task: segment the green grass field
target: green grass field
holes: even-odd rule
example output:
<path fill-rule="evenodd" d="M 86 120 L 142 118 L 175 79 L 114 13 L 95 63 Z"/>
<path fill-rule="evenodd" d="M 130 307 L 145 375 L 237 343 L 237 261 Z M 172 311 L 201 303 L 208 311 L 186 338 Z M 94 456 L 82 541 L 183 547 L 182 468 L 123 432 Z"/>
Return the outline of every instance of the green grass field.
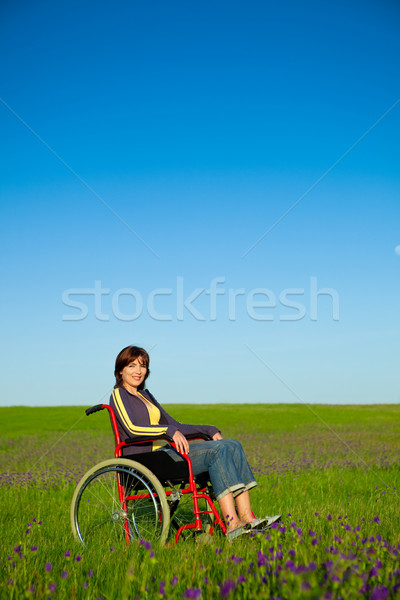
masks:
<path fill-rule="evenodd" d="M 234 437 L 242 442 L 259 484 L 251 493 L 255 512 L 260 515 L 281 513 L 284 519 L 278 527 L 253 538 L 229 543 L 217 532 L 208 545 L 201 545 L 191 538 L 163 548 L 136 543 L 127 548 L 123 545 L 84 548 L 74 540 L 69 524 L 69 508 L 76 484 L 85 471 L 97 463 L 113 456 L 113 440 L 107 416 L 104 411 L 87 418 L 82 407 L 33 408 L 0 408 L 1 562 L 0 598 L 83 598 L 87 599 L 184 598 L 370 598 L 374 600 L 399 597 L 400 588 L 400 517 L 399 512 L 400 406 L 211 405 L 205 406 L 171 405 L 166 409 L 182 422 L 218 424 L 225 437 Z"/>

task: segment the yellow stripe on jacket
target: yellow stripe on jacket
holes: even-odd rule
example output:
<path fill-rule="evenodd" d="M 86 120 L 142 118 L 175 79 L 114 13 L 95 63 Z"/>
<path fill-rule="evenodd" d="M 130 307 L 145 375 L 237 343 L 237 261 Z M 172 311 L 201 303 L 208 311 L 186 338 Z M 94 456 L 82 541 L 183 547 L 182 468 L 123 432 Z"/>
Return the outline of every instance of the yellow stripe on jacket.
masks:
<path fill-rule="evenodd" d="M 127 430 L 134 435 L 139 435 L 153 437 L 167 432 L 167 426 L 154 427 L 139 426 L 134 424 L 130 419 L 127 413 L 124 405 L 122 401 L 120 393 L 117 387 L 113 392 L 113 396 L 115 403 L 115 405 L 122 422 Z M 153 407 L 159 412 L 156 406 Z M 151 422 L 151 416 L 149 412 L 150 420 Z M 158 415 L 158 420 L 160 418 Z"/>

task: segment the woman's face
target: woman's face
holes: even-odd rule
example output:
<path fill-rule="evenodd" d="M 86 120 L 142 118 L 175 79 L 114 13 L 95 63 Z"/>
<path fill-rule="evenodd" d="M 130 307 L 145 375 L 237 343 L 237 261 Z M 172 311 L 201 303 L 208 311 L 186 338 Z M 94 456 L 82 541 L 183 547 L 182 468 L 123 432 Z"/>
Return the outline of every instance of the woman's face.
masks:
<path fill-rule="evenodd" d="M 147 372 L 147 368 L 144 363 L 141 357 L 138 357 L 126 366 L 120 373 L 122 380 L 122 385 L 129 391 L 135 393 L 140 385 L 143 381 L 145 377 Z"/>

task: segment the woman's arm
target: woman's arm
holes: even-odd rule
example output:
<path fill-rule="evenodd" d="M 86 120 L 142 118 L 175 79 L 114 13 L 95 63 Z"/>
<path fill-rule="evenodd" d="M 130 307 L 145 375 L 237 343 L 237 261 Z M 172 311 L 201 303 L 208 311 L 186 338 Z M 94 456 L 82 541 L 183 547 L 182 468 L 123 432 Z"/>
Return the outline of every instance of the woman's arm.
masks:
<path fill-rule="evenodd" d="M 167 412 L 157 401 L 151 393 L 147 390 L 145 390 L 149 398 L 159 409 L 161 414 L 160 423 L 164 423 L 174 427 L 178 430 L 185 436 L 191 434 L 195 434 L 199 433 L 207 435 L 214 439 L 214 435 L 219 434 L 221 437 L 215 439 L 222 439 L 221 431 L 217 427 L 210 425 L 199 425 L 183 424 L 174 419 Z"/>
<path fill-rule="evenodd" d="M 133 398 L 127 395 L 127 392 L 122 388 L 115 388 L 110 399 L 110 406 L 114 409 L 117 419 L 124 431 L 127 437 L 142 436 L 146 436 L 150 438 L 166 434 L 172 438 L 177 430 L 177 428 L 173 423 L 155 424 L 151 425 L 148 411 L 142 400 Z"/>

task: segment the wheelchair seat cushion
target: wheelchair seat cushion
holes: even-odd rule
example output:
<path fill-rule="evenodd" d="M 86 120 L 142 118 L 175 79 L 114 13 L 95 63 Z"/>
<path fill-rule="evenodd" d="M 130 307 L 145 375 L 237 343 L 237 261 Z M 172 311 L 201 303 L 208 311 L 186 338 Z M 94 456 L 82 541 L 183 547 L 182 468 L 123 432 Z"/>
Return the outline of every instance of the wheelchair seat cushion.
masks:
<path fill-rule="evenodd" d="M 168 480 L 169 481 L 177 482 L 176 481 L 188 482 L 189 476 L 188 464 L 184 459 L 176 461 L 167 453 L 159 450 L 150 452 L 131 454 L 125 454 L 124 457 L 138 462 L 148 468 L 160 481 L 164 486 Z"/>

